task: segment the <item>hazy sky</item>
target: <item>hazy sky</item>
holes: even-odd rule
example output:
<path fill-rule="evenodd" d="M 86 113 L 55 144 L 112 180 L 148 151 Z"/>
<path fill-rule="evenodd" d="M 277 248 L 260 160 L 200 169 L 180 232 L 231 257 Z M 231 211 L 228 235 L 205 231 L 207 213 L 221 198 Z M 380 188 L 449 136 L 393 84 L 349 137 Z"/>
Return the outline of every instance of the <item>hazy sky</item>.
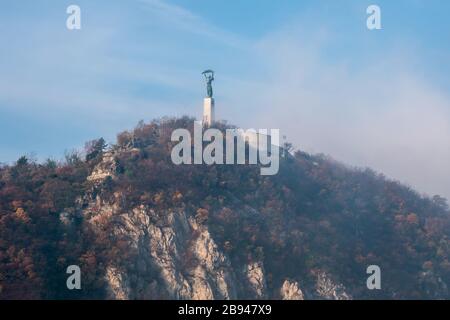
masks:
<path fill-rule="evenodd" d="M 132 128 L 140 119 L 149 120 L 163 115 L 178 116 L 186 114 L 200 118 L 205 87 L 200 72 L 211 67 L 217 72 L 214 87 L 218 117 L 245 128 L 279 128 L 298 149 L 316 153 L 326 153 L 350 165 L 367 166 L 410 185 L 422 192 L 450 197 L 450 1 L 416 0 L 376 1 L 354 0 L 343 1 L 253 0 L 108 0 L 47 0 L 2 0 L 0 14 L 0 162 L 12 162 L 22 154 L 35 153 L 38 158 L 62 158 L 65 150 L 82 147 L 85 141 L 102 136 L 112 142 L 119 131 Z M 382 30 L 370 31 L 366 28 L 366 8 L 371 4 L 380 5 L 382 15 Z M 66 28 L 66 9 L 71 3 L 81 6 L 82 30 L 70 31 Z"/>

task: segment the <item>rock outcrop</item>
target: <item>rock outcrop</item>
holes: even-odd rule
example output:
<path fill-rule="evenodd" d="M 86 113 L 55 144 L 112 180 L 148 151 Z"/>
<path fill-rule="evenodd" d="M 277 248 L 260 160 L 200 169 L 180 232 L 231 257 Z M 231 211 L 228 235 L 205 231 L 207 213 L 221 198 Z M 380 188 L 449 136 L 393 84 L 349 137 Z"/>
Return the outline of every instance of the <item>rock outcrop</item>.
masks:
<path fill-rule="evenodd" d="M 255 262 L 248 264 L 245 268 L 245 273 L 248 283 L 248 291 L 257 299 L 262 299 L 267 298 L 266 291 L 266 284 L 264 268 L 262 262 Z"/>
<path fill-rule="evenodd" d="M 108 267 L 106 271 L 106 276 L 105 276 L 108 286 L 108 298 L 118 300 L 126 300 L 130 298 L 129 293 L 130 288 L 128 283 L 123 279 L 123 275 L 114 267 Z"/>
<path fill-rule="evenodd" d="M 199 300 L 244 298 L 265 299 L 276 297 L 286 300 L 302 300 L 306 297 L 296 281 L 285 280 L 273 295 L 268 288 L 263 261 L 255 260 L 240 266 L 232 265 L 228 256 L 219 249 L 206 224 L 182 210 L 170 210 L 161 213 L 145 205 L 129 208 L 126 200 L 118 191 L 106 200 L 102 198 L 101 192 L 95 192 L 95 197 L 90 194 L 78 202 L 82 210 L 84 219 L 92 230 L 100 237 L 102 233 L 107 232 L 106 237 L 113 239 L 125 239 L 129 251 L 136 252 L 132 261 L 126 261 L 125 266 L 117 267 L 115 261 L 111 261 L 105 272 L 105 280 L 107 284 L 107 294 L 109 299 L 188 299 Z M 100 189 L 103 182 L 107 179 L 115 177 L 116 165 L 116 155 L 109 151 L 95 167 L 88 180 L 93 183 L 94 188 Z M 350 298 L 345 292 L 342 285 L 335 284 L 325 272 L 319 272 L 317 280 L 315 297 L 326 299 L 346 299 Z M 259 214 L 253 210 L 250 214 L 255 215 Z"/>
<path fill-rule="evenodd" d="M 295 281 L 285 280 L 280 290 L 280 296 L 282 300 L 304 300 L 304 295 L 302 291 L 299 287 L 298 282 Z"/>
<path fill-rule="evenodd" d="M 101 161 L 97 164 L 92 172 L 87 178 L 88 181 L 101 181 L 109 177 L 113 178 L 114 177 L 117 166 L 115 157 L 114 152 L 110 151 L 111 152 L 106 152 L 103 156 Z"/>
<path fill-rule="evenodd" d="M 316 289 L 316 293 L 319 298 L 330 300 L 350 300 L 352 297 L 345 292 L 345 287 L 341 284 L 337 284 L 331 279 L 330 275 L 323 271 L 319 271 L 317 275 Z"/>
<path fill-rule="evenodd" d="M 167 298 L 176 299 L 233 299 L 237 298 L 235 286 L 235 276 L 229 260 L 218 248 L 206 227 L 198 224 L 193 217 L 188 218 L 184 212 L 168 212 L 160 218 L 155 211 L 143 206 L 124 212 L 122 207 L 117 203 L 106 203 L 98 197 L 85 211 L 85 215 L 94 232 L 103 232 L 102 228 L 107 224 L 112 224 L 111 234 L 118 238 L 128 239 L 128 245 L 138 253 L 134 265 L 138 265 L 137 282 L 145 281 L 145 273 L 154 269 L 158 274 L 159 285 L 167 294 Z M 108 284 L 110 298 L 117 299 L 137 298 L 137 294 L 125 279 L 129 278 L 125 271 L 120 272 L 117 268 L 111 267 L 107 269 L 105 278 Z M 96 212 L 93 208 L 100 208 Z M 143 297 L 147 296 L 144 290 Z"/>

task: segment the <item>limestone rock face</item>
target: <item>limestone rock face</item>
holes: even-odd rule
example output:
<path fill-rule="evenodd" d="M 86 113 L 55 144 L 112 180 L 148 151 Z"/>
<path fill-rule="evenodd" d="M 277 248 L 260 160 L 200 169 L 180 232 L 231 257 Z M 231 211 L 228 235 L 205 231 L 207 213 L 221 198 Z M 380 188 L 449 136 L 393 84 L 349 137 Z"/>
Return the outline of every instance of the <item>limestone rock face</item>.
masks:
<path fill-rule="evenodd" d="M 103 156 L 102 161 L 98 164 L 96 166 L 92 172 L 87 178 L 88 181 L 101 181 L 107 178 L 108 177 L 114 177 L 116 169 L 116 162 L 115 157 L 113 152 L 106 152 Z"/>
<path fill-rule="evenodd" d="M 304 296 L 302 291 L 301 290 L 298 285 L 298 282 L 294 281 L 285 280 L 280 290 L 280 296 L 282 300 L 304 300 Z"/>
<path fill-rule="evenodd" d="M 316 288 L 300 288 L 298 281 L 284 279 L 280 287 L 269 287 L 263 259 L 251 258 L 246 262 L 231 259 L 218 245 L 204 220 L 188 214 L 183 208 L 162 210 L 153 208 L 146 205 L 130 205 L 125 197 L 119 191 L 109 192 L 107 196 L 101 192 L 102 182 L 109 177 L 115 179 L 116 169 L 116 156 L 113 151 L 104 155 L 102 161 L 96 165 L 88 179 L 92 184 L 92 191 L 78 200 L 78 208 L 87 227 L 95 233 L 98 239 L 108 239 L 111 248 L 121 248 L 121 254 L 113 253 L 114 261 L 106 261 L 104 277 L 108 299 L 199 299 L 203 300 L 218 299 L 266 299 L 279 298 L 287 300 L 302 300 L 306 297 L 325 299 L 350 299 L 343 286 L 332 281 L 332 277 L 324 272 L 318 272 Z M 258 217 L 259 213 L 254 210 L 248 210 L 253 217 Z M 67 219 L 64 214 L 61 218 Z"/>
<path fill-rule="evenodd" d="M 265 275 L 264 268 L 262 262 L 254 262 L 246 265 L 246 275 L 248 282 L 248 286 L 249 284 L 248 290 L 254 294 L 255 298 L 259 299 L 263 299 L 267 297 L 267 293 Z"/>
<path fill-rule="evenodd" d="M 107 269 L 105 278 L 109 288 L 109 297 L 113 299 L 130 299 L 149 296 L 153 291 L 148 292 L 145 283 L 149 281 L 145 276 L 151 271 L 158 273 L 159 287 L 166 293 L 166 297 L 172 299 L 232 299 L 236 298 L 234 274 L 228 259 L 218 248 L 207 228 L 198 224 L 193 217 L 188 219 L 184 212 L 168 212 L 161 218 L 156 219 L 156 212 L 144 206 L 137 207 L 127 212 L 121 212 L 122 208 L 116 203 L 106 203 L 97 199 L 101 209 L 94 214 L 85 214 L 92 228 L 100 233 L 103 225 L 112 223 L 113 227 L 110 233 L 119 238 L 127 238 L 130 249 L 137 252 L 137 260 L 130 263 L 136 266 L 136 270 L 129 274 L 112 267 Z M 130 282 L 140 283 L 142 288 L 139 292 L 130 287 Z M 125 281 L 133 276 L 135 281 Z"/>
<path fill-rule="evenodd" d="M 122 274 L 114 267 L 108 267 L 106 271 L 106 275 L 105 277 L 108 284 L 108 298 L 118 300 L 125 300 L 129 299 L 129 285 L 123 278 Z"/>
<path fill-rule="evenodd" d="M 316 289 L 316 293 L 319 298 L 330 300 L 350 300 L 352 297 L 345 292 L 345 287 L 341 284 L 336 284 L 327 273 L 323 271 L 319 271 L 317 275 Z"/>
<path fill-rule="evenodd" d="M 207 227 L 199 222 L 193 217 L 188 217 L 184 211 L 170 211 L 159 215 L 153 210 L 144 205 L 129 209 L 125 209 L 121 195 L 115 194 L 112 202 L 105 201 L 99 196 L 92 200 L 84 211 L 85 220 L 99 237 L 105 237 L 105 226 L 109 226 L 108 237 L 127 240 L 127 250 L 137 253 L 132 261 L 126 261 L 125 266 L 118 267 L 114 266 L 114 261 L 106 268 L 105 279 L 107 286 L 107 298 L 112 299 L 176 299 L 199 300 L 248 298 L 253 299 L 267 299 L 272 297 L 267 287 L 266 274 L 262 261 L 255 261 L 242 265 L 232 265 L 226 254 L 220 250 Z M 345 292 L 343 285 L 335 283 L 326 272 L 318 272 L 314 298 L 343 300 L 352 298 Z M 297 281 L 285 280 L 275 296 L 285 300 L 304 300 L 305 296 Z"/>
<path fill-rule="evenodd" d="M 198 224 L 195 219 L 191 218 L 189 222 L 191 230 L 198 234 L 198 235 L 191 248 L 199 264 L 196 270 L 196 279 L 201 278 L 205 280 L 204 283 L 212 284 L 212 291 L 214 299 L 232 299 L 236 298 L 236 290 L 234 285 L 235 277 L 230 263 L 228 259 L 218 248 L 211 236 L 207 228 Z"/>

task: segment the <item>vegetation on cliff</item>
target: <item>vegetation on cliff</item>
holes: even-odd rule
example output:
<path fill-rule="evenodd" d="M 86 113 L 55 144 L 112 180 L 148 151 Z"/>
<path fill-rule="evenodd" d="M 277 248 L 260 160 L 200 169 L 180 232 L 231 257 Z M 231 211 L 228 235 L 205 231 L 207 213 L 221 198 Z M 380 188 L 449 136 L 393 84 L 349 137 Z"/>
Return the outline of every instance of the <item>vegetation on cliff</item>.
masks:
<path fill-rule="evenodd" d="M 286 279 L 294 279 L 303 288 L 311 288 L 321 270 L 328 272 L 355 298 L 426 298 L 450 298 L 447 287 L 450 283 L 450 215 L 446 200 L 438 196 L 426 197 L 369 169 L 351 168 L 323 155 L 311 155 L 300 151 L 281 158 L 279 174 L 272 176 L 261 176 L 258 165 L 173 165 L 169 154 L 174 143 L 170 141 L 171 132 L 179 127 L 192 130 L 193 119 L 185 117 L 178 119 L 159 119 L 148 124 L 140 123 L 133 131 L 120 133 L 115 144 L 108 147 L 103 139 L 91 141 L 82 153 L 73 152 L 60 162 L 49 160 L 41 164 L 22 156 L 14 165 L 0 166 L 0 298 L 106 298 L 105 277 L 108 261 L 114 260 L 120 265 L 132 264 L 135 256 L 143 253 L 133 251 L 127 237 L 112 234 L 111 219 L 104 223 L 102 233 L 94 232 L 85 219 L 96 212 L 95 199 L 113 202 L 118 198 L 123 199 L 122 210 L 144 206 L 155 212 L 154 221 L 170 212 L 182 211 L 206 227 L 220 249 L 229 259 L 233 268 L 238 269 L 255 261 L 261 261 L 264 265 L 268 296 L 275 298 Z M 79 265 L 83 272 L 82 291 L 71 291 L 66 288 L 66 267 L 72 264 Z M 375 264 L 382 269 L 382 290 L 367 290 L 366 285 L 366 267 Z M 195 265 L 195 254 L 183 252 L 183 269 Z M 155 294 L 142 298 L 164 298 L 163 294 Z M 246 298 L 244 287 L 237 297 Z M 226 125 L 218 124 L 220 130 L 226 129 Z M 148 277 L 159 278 L 156 272 Z M 94 178 L 97 171 L 101 179 Z"/>

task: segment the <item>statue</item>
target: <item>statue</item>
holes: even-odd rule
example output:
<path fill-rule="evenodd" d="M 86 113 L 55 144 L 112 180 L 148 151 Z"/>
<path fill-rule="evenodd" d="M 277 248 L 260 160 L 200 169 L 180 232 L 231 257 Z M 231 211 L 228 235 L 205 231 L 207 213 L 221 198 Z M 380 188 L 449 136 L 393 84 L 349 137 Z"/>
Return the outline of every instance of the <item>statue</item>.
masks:
<path fill-rule="evenodd" d="M 212 98 L 213 94 L 212 85 L 212 81 L 214 81 L 214 71 L 210 70 L 207 70 L 202 73 L 204 75 L 207 85 L 207 96 L 208 98 Z"/>

